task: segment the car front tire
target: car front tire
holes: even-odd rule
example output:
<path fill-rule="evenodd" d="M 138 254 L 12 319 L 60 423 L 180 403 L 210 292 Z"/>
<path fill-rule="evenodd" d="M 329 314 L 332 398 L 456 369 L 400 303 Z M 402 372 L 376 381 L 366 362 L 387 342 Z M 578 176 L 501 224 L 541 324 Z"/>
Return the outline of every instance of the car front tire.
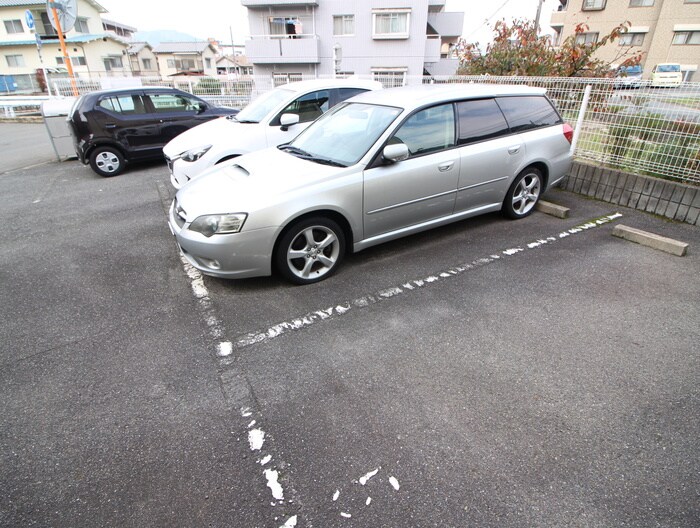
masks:
<path fill-rule="evenodd" d="M 345 250 L 345 236 L 339 225 L 333 220 L 323 217 L 312 217 L 298 221 L 285 231 L 280 240 L 275 253 L 275 260 L 276 268 L 284 278 L 293 283 L 301 285 L 314 283 L 325 279 L 332 275 L 338 268 L 344 256 Z"/>
<path fill-rule="evenodd" d="M 90 165 L 94 172 L 104 177 L 108 177 L 118 175 L 124 170 L 125 164 L 124 158 L 120 151 L 112 147 L 98 147 L 90 154 Z"/>
<path fill-rule="evenodd" d="M 517 176 L 507 193 L 503 204 L 502 211 L 505 216 L 512 219 L 518 219 L 526 217 L 532 213 L 543 191 L 544 179 L 540 170 L 533 167 L 528 167 Z"/>

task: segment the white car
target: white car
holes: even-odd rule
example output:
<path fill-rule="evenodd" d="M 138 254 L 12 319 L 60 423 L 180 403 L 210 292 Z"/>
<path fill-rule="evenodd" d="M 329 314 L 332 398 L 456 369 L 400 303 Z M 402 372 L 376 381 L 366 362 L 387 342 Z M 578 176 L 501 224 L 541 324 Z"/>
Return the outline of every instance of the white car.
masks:
<path fill-rule="evenodd" d="M 219 163 L 256 150 L 288 143 L 316 119 L 338 103 L 360 93 L 383 88 L 380 82 L 354 79 L 316 80 L 296 82 L 281 86 L 261 95 L 235 116 L 214 120 L 186 131 L 169 142 L 163 149 L 171 175 L 171 183 L 177 189 L 209 168 Z"/>

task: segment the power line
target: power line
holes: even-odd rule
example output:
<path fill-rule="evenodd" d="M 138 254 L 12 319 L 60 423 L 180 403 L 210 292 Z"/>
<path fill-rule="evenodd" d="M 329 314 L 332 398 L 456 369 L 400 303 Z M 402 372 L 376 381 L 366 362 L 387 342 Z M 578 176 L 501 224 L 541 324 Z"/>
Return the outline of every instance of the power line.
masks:
<path fill-rule="evenodd" d="M 494 16 L 495 16 L 512 0 L 505 0 L 502 5 L 497 8 L 489 17 L 485 19 L 485 23 L 488 24 Z M 482 29 L 478 28 L 468 35 L 465 39 L 465 41 Z"/>

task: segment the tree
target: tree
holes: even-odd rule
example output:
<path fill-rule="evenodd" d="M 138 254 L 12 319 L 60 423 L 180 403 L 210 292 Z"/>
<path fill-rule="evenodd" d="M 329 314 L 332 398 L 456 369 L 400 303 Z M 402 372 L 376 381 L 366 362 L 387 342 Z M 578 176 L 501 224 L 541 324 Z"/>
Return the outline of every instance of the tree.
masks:
<path fill-rule="evenodd" d="M 475 75 L 486 74 L 500 76 L 510 75 L 527 76 L 586 77 L 610 77 L 615 75 L 612 64 L 620 66 L 633 66 L 641 62 L 642 54 L 628 47 L 620 46 L 617 55 L 609 62 L 594 57 L 596 51 L 607 44 L 612 43 L 628 30 L 630 26 L 629 22 L 621 23 L 609 33 L 593 43 L 579 43 L 577 37 L 589 31 L 586 24 L 577 24 L 574 34 L 570 36 L 558 47 L 554 47 L 549 36 L 539 36 L 535 22 L 523 19 L 515 19 L 510 27 L 503 19 L 494 24 L 494 39 L 483 55 L 479 52 L 478 43 L 467 43 L 461 38 L 458 44 L 459 64 L 458 75 Z"/>

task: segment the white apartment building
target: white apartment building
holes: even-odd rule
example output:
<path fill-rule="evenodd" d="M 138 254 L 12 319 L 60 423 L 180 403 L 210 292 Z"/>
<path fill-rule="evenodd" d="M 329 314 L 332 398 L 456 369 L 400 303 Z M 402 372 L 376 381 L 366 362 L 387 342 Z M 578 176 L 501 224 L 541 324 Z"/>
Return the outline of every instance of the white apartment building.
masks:
<path fill-rule="evenodd" d="M 351 2 L 340 0 L 240 0 L 247 9 L 251 36 L 246 42 L 246 57 L 253 66 L 255 75 L 270 75 L 280 81 L 292 80 L 303 75 L 370 75 L 388 84 L 401 84 L 407 76 L 437 75 L 453 75 L 458 67 L 458 60 L 452 51 L 462 31 L 464 12 L 444 12 L 445 0 L 358 0 Z"/>

